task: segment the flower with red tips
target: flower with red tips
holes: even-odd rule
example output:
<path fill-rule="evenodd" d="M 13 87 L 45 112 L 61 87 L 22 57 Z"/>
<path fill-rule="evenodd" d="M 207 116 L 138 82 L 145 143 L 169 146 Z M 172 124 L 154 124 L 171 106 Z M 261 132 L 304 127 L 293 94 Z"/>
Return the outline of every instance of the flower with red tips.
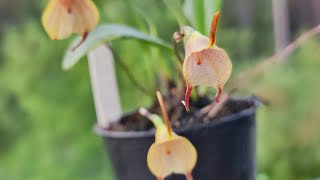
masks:
<path fill-rule="evenodd" d="M 219 98 L 221 95 L 224 85 L 229 78 L 231 74 L 232 68 L 232 64 L 230 59 L 228 55 L 225 50 L 219 47 L 215 43 L 216 39 L 215 35 L 218 22 L 220 15 L 218 11 L 214 16 L 212 23 L 210 34 L 209 38 L 187 26 L 182 28 L 181 32 L 186 39 L 185 50 L 185 59 L 183 65 L 183 74 L 187 84 L 187 88 L 185 98 L 185 105 L 187 112 L 189 109 L 189 99 L 191 91 L 194 86 L 204 85 L 206 86 L 215 87 L 217 91 L 215 99 L 215 102 L 219 102 Z"/>
<path fill-rule="evenodd" d="M 56 40 L 60 40 L 69 37 L 72 33 L 76 33 L 82 35 L 84 40 L 88 34 L 97 24 L 99 20 L 99 14 L 97 8 L 91 0 L 50 0 L 43 14 L 42 19 L 42 23 L 46 31 L 51 39 Z"/>
<path fill-rule="evenodd" d="M 156 128 L 155 138 L 155 142 L 151 146 L 148 152 L 147 159 L 147 163 L 150 170 L 157 178 L 159 180 L 164 180 L 165 178 L 173 173 L 180 174 L 185 174 L 187 180 L 193 180 L 192 171 L 196 165 L 197 157 L 197 152 L 195 148 L 190 141 L 186 138 L 178 135 L 173 132 L 168 117 L 163 99 L 160 93 L 157 91 L 157 95 L 162 111 L 164 121 L 158 116 L 154 114 L 150 114 L 146 109 L 141 108 L 140 111 L 141 114 L 148 117 L 152 121 Z"/>

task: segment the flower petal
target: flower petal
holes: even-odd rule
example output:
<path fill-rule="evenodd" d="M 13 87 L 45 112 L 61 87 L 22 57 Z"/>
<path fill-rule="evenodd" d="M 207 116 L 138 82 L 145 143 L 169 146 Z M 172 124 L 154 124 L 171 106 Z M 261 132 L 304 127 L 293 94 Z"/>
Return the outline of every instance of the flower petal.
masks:
<path fill-rule="evenodd" d="M 95 6 L 91 0 L 50 0 L 48 5 L 43 14 L 42 19 L 42 23 L 44 27 L 50 38 L 56 40 L 61 39 L 65 39 L 73 33 L 78 33 L 83 35 L 93 29 L 97 24 L 99 19 L 99 15 L 97 10 Z"/>
<path fill-rule="evenodd" d="M 187 83 L 193 86 L 204 85 L 214 87 L 223 86 L 229 78 L 231 74 L 232 66 L 229 56 L 227 54 L 222 48 L 215 47 L 211 48 L 205 49 L 199 52 L 193 53 L 184 61 L 183 69 L 183 73 Z"/>
<path fill-rule="evenodd" d="M 209 38 L 203 35 L 196 31 L 194 31 L 189 37 L 187 40 L 185 47 L 185 58 L 186 58 L 193 53 L 198 52 L 206 48 L 208 48 L 209 40 Z"/>
<path fill-rule="evenodd" d="M 229 78 L 231 74 L 232 68 L 232 64 L 230 59 L 225 51 L 221 48 L 215 46 L 212 48 L 208 48 L 201 51 L 190 54 L 185 60 L 183 66 L 183 73 L 187 84 L 187 88 L 185 98 L 185 107 L 187 112 L 189 109 L 189 97 L 193 86 L 203 85 L 217 88 L 216 98 L 215 96 L 215 102 L 219 103 L 219 99 L 222 93 L 223 86 Z"/>
<path fill-rule="evenodd" d="M 157 177 L 164 178 L 173 173 L 182 174 L 186 174 L 191 173 L 196 164 L 197 158 L 197 153 L 195 148 L 188 139 L 180 136 L 176 136 L 176 137 L 170 140 L 160 143 L 154 143 L 150 148 L 148 154 L 147 163 L 148 161 L 148 166 L 152 173 Z"/>

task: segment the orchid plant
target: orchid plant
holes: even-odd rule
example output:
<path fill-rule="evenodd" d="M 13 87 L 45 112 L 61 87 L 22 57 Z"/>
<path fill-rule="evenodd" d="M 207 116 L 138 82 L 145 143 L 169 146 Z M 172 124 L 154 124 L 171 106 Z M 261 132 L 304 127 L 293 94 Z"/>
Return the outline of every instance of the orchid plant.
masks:
<path fill-rule="evenodd" d="M 74 33 L 82 35 L 82 39 L 77 41 L 77 45 L 72 44 L 67 53 L 64 61 L 63 66 L 66 70 L 73 65 L 84 55 L 99 44 L 122 37 L 132 37 L 144 41 L 169 49 L 172 49 L 165 41 L 132 28 L 118 25 L 105 25 L 96 27 L 99 20 L 99 14 L 97 8 L 91 0 L 50 0 L 42 16 L 42 23 L 46 31 L 51 39 L 56 40 L 65 39 Z M 217 91 L 215 100 L 218 104 L 224 85 L 231 75 L 232 65 L 228 54 L 221 48 L 216 45 L 216 30 L 220 15 L 218 11 L 214 16 L 211 27 L 209 38 L 203 35 L 189 26 L 183 26 L 180 30 L 179 38 L 174 39 L 178 42 L 185 39 L 185 56 L 183 64 L 183 75 L 186 82 L 185 107 L 188 112 L 189 109 L 189 98 L 193 87 L 201 85 L 215 87 Z M 150 119 L 156 128 L 155 137 L 155 141 L 150 148 L 147 157 L 148 166 L 151 172 L 156 176 L 158 180 L 161 180 L 173 173 L 184 174 L 188 180 L 193 180 L 192 171 L 196 165 L 197 157 L 197 150 L 187 138 L 180 136 L 173 132 L 162 95 L 157 91 L 157 96 L 161 107 L 164 121 L 158 116 L 154 114 L 150 114 L 146 109 L 140 109 L 140 113 Z"/>
<path fill-rule="evenodd" d="M 191 92 L 195 86 L 206 86 L 216 88 L 215 103 L 220 103 L 208 113 L 212 116 L 223 106 L 223 103 L 233 91 L 228 91 L 221 97 L 225 85 L 232 73 L 232 63 L 226 51 L 217 45 L 216 40 L 216 33 L 220 15 L 216 5 L 207 12 L 202 14 L 212 14 L 216 12 L 211 22 L 211 29 L 204 26 L 210 23 L 206 22 L 200 18 L 190 18 L 189 22 L 193 23 L 193 28 L 189 26 L 183 26 L 187 23 L 177 5 L 179 1 L 167 0 L 163 0 L 172 13 L 174 14 L 181 28 L 178 32 L 174 34 L 174 43 L 184 42 L 184 50 L 185 52 L 181 68 L 179 65 L 175 68 L 182 71 L 185 82 L 186 93 L 183 101 L 186 111 L 189 111 Z M 60 40 L 68 38 L 73 33 L 81 35 L 82 39 L 76 39 L 70 46 L 67 51 L 63 61 L 63 69 L 69 69 L 94 48 L 101 44 L 125 37 L 133 38 L 162 48 L 162 50 L 172 51 L 173 48 L 165 41 L 155 36 L 124 25 L 112 24 L 108 24 L 98 25 L 99 19 L 99 13 L 94 3 L 90 0 L 50 0 L 43 13 L 42 20 L 42 25 L 52 40 Z M 196 165 L 197 159 L 197 150 L 187 138 L 177 135 L 172 129 L 163 98 L 161 94 L 157 91 L 157 96 L 162 111 L 163 119 L 157 115 L 149 113 L 146 109 L 141 108 L 140 113 L 150 119 L 156 128 L 155 135 L 155 141 L 151 146 L 147 155 L 147 165 L 152 173 L 158 180 L 162 180 L 173 173 L 184 174 L 187 180 L 193 180 L 192 172 Z M 307 34 L 288 46 L 285 50 L 269 58 L 268 61 L 258 64 L 258 70 L 253 72 L 249 71 L 242 77 L 246 77 L 246 81 L 240 78 L 236 80 L 246 83 L 248 78 L 254 76 L 259 72 L 267 65 L 282 62 L 278 59 L 284 59 L 300 44 L 316 34 L 320 32 L 320 25 Z M 194 8 L 196 3 L 202 4 L 203 0 L 186 0 L 184 9 L 186 18 L 195 14 Z M 221 4 L 222 0 L 215 0 L 216 4 Z M 209 37 L 202 34 L 208 33 Z"/>

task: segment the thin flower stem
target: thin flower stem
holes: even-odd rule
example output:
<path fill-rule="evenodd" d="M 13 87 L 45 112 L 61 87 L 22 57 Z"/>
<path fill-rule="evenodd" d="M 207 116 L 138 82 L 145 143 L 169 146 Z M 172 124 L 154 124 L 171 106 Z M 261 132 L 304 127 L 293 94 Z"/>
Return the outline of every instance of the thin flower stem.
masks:
<path fill-rule="evenodd" d="M 178 38 L 183 38 L 184 35 L 179 32 L 175 32 L 172 38 L 172 44 L 174 53 L 178 60 L 179 64 L 183 65 L 181 64 L 183 64 L 183 59 L 180 54 L 178 50 L 178 45 L 179 41 L 177 41 L 176 36 L 181 36 Z"/>
<path fill-rule="evenodd" d="M 173 36 L 172 37 L 172 45 L 174 54 L 176 57 L 176 61 L 174 61 L 174 64 L 180 78 L 183 78 L 182 70 L 183 62 L 184 61 L 179 52 L 178 47 L 178 43 L 183 39 L 184 35 L 183 33 L 179 32 L 175 32 Z"/>

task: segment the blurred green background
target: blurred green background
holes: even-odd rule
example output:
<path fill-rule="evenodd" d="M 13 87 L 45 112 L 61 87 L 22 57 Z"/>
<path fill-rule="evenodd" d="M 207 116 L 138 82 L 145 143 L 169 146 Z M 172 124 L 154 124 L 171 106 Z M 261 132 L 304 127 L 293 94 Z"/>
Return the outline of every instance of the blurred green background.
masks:
<path fill-rule="evenodd" d="M 87 62 L 83 60 L 69 71 L 61 71 L 61 61 L 66 49 L 72 38 L 62 41 L 50 41 L 40 23 L 41 13 L 47 2 L 35 0 L 24 1 L 12 0 L 0 0 L 0 176 L 0 180 L 84 179 L 115 179 L 100 137 L 96 136 L 92 129 L 96 119 Z M 254 93 L 268 100 L 271 105 L 260 107 L 258 114 L 258 135 L 257 139 L 258 151 L 257 163 L 259 180 L 309 180 L 320 177 L 320 100 L 320 78 L 320 45 L 319 38 L 314 38 L 293 53 L 285 64 L 266 70 L 264 76 L 253 83 L 243 93 L 250 94 Z M 217 37 L 218 45 L 226 49 L 234 63 L 234 75 L 241 70 L 249 68 L 275 52 L 274 17 L 279 18 L 273 8 L 282 5 L 268 0 L 224 0 L 220 7 L 222 14 Z M 170 43 L 172 33 L 180 29 L 174 13 L 181 10 L 174 6 L 168 7 L 162 0 L 95 0 L 101 15 L 101 23 L 112 23 L 125 24 L 160 37 Z M 155 89 L 156 71 L 173 76 L 172 65 L 172 55 L 134 40 L 113 41 L 112 46 L 117 57 L 127 64 L 137 80 L 152 94 Z M 291 41 L 304 31 L 320 23 L 320 5 L 318 0 L 287 0 L 286 37 Z M 116 63 L 123 111 L 127 111 L 150 104 L 151 99 L 138 89 L 125 74 L 123 69 Z M 182 20 L 195 26 L 205 34 L 207 30 L 205 21 L 195 17 L 200 14 L 211 19 L 212 13 L 205 16 L 206 3 L 213 4 L 208 0 L 201 0 L 204 6 L 196 7 L 193 15 L 187 5 L 184 7 L 187 18 Z M 190 3 L 192 0 L 170 2 Z"/>

